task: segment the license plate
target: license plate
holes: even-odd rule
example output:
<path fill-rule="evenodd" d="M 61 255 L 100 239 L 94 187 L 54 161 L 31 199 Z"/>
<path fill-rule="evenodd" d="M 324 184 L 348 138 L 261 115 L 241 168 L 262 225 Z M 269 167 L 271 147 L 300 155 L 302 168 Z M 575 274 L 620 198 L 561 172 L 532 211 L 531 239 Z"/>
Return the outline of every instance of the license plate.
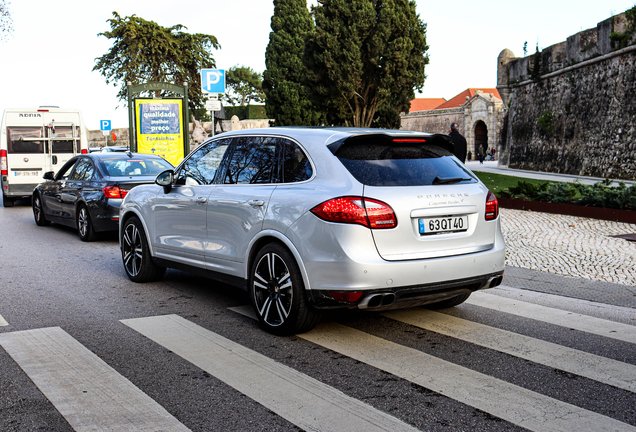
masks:
<path fill-rule="evenodd" d="M 442 217 L 425 218 L 419 219 L 419 230 L 421 235 L 426 235 L 447 233 L 467 231 L 468 229 L 468 216 L 440 216 Z"/>
<path fill-rule="evenodd" d="M 14 172 L 15 176 L 38 176 L 40 172 L 36 171 L 16 171 Z"/>

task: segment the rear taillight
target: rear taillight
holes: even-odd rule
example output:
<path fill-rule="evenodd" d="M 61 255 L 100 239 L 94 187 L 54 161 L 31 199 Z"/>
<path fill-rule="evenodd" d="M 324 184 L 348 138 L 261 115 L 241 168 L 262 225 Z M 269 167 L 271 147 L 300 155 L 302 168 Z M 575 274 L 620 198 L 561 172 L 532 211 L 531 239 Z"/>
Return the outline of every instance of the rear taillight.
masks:
<path fill-rule="evenodd" d="M 371 229 L 385 229 L 397 227 L 397 219 L 393 210 L 389 205 L 380 201 L 361 197 L 353 197 L 349 196 L 332 199 L 322 203 L 312 209 L 311 212 L 321 219 L 330 222 L 353 224 L 359 224 Z"/>
<path fill-rule="evenodd" d="M 82 149 L 81 152 L 81 154 L 88 154 L 88 150 L 86 149 Z"/>
<path fill-rule="evenodd" d="M 107 198 L 123 198 L 127 195 L 128 191 L 129 190 L 126 190 L 120 189 L 118 185 L 113 185 L 115 186 L 108 186 L 104 188 L 103 189 L 104 196 Z"/>
<path fill-rule="evenodd" d="M 6 150 L 0 150 L 0 175 L 4 175 L 2 176 L 8 175 L 8 171 L 7 152 Z"/>
<path fill-rule="evenodd" d="M 489 221 L 494 220 L 498 217 L 499 210 L 498 201 L 496 197 L 492 191 L 489 191 L 487 196 L 486 203 L 485 220 Z"/>

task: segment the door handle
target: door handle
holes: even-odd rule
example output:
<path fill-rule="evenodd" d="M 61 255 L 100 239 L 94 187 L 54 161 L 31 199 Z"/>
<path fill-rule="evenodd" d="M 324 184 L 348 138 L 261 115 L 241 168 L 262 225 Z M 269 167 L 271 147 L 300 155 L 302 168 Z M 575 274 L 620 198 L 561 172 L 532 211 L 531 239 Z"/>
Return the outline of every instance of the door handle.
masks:
<path fill-rule="evenodd" d="M 251 200 L 250 202 L 249 200 L 249 205 L 254 206 L 262 206 L 264 205 L 264 201 L 260 200 Z"/>
<path fill-rule="evenodd" d="M 205 203 L 207 202 L 207 198 L 203 197 L 199 197 L 195 200 L 196 202 L 196 203 L 200 204 Z"/>

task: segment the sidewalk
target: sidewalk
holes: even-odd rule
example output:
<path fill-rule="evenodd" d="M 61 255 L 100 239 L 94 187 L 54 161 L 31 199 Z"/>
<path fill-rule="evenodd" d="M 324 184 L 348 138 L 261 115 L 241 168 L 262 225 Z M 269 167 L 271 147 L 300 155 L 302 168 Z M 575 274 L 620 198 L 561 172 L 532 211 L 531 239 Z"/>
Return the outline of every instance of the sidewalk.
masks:
<path fill-rule="evenodd" d="M 604 178 L 571 175 L 567 174 L 548 173 L 535 171 L 510 169 L 510 168 L 497 166 L 498 161 L 486 161 L 482 164 L 477 161 L 467 161 L 466 166 L 473 171 L 477 171 L 493 173 L 512 176 L 551 181 L 570 182 L 578 182 L 591 185 L 604 180 Z M 636 183 L 636 181 L 632 181 L 620 180 L 628 186 Z M 611 185 L 618 186 L 618 181 L 614 181 Z"/>
<path fill-rule="evenodd" d="M 636 233 L 636 224 L 631 224 L 511 209 L 501 209 L 502 229 L 507 246 L 506 267 L 503 284 L 511 287 L 575 298 L 623 307 L 636 308 L 636 243 L 613 237 L 614 235 Z M 597 178 L 511 169 L 497 166 L 497 161 L 485 161 L 482 165 L 477 161 L 470 161 L 465 164 L 473 171 L 481 171 L 535 179 L 593 184 L 604 179 Z M 625 181 L 628 186 L 635 183 Z"/>

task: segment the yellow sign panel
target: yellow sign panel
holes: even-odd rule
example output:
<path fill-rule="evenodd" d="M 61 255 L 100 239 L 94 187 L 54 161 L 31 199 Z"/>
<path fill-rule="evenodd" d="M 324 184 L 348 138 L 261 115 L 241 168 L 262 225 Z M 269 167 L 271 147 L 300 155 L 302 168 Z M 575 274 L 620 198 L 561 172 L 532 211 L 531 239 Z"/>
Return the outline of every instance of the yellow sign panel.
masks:
<path fill-rule="evenodd" d="M 184 158 L 184 142 L 182 114 L 182 99 L 135 99 L 135 106 L 136 115 L 137 149 L 138 153 L 156 154 L 161 156 L 175 166 L 179 164 Z"/>

